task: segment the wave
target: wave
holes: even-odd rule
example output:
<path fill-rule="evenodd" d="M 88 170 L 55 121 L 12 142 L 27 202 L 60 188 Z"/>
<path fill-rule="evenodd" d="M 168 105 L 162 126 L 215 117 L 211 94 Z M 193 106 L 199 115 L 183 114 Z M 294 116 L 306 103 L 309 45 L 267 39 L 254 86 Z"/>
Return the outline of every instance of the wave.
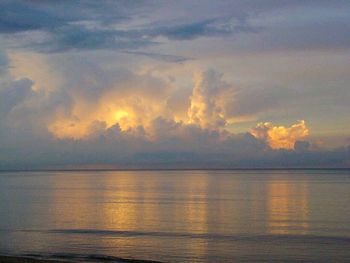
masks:
<path fill-rule="evenodd" d="M 350 237 L 342 236 L 309 235 L 274 234 L 250 235 L 229 235 L 213 233 L 204 233 L 182 232 L 172 232 L 150 231 L 136 231 L 114 230 L 83 229 L 53 229 L 49 230 L 28 230 L 31 231 L 42 232 L 54 234 L 67 234 L 74 235 L 72 234 L 83 235 L 99 235 L 103 236 L 128 237 L 136 237 L 140 236 L 145 237 L 163 237 L 203 239 L 207 239 L 241 241 L 268 241 L 275 242 L 273 241 L 305 242 L 328 243 L 343 243 L 350 244 Z"/>
<path fill-rule="evenodd" d="M 58 260 L 64 262 L 118 262 L 123 263 L 121 262 L 130 263 L 162 263 L 161 261 L 147 260 L 141 259 L 125 258 L 113 256 L 104 255 L 96 254 L 91 254 L 83 255 L 85 254 L 63 253 L 54 253 L 50 254 L 34 253 L 29 253 L 31 254 L 13 255 L 8 254 L 4 255 L 0 255 L 0 262 L 54 262 L 51 260 Z"/>
<path fill-rule="evenodd" d="M 102 262 L 121 262 L 140 263 L 161 263 L 160 261 L 146 260 L 141 259 L 125 258 L 113 256 L 104 255 L 96 254 L 91 254 L 83 255 L 85 254 L 64 253 L 55 253 L 51 254 L 27 254 L 23 256 L 27 256 L 37 258 L 54 259 L 58 259 L 74 261 L 80 261 L 87 262 L 85 261 Z"/>

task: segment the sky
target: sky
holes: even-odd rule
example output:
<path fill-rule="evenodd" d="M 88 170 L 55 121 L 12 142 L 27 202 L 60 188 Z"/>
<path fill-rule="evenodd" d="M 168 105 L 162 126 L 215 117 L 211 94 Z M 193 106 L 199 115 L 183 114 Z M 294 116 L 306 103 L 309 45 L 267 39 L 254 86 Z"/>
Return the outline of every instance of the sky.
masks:
<path fill-rule="evenodd" d="M 195 0 L 191 1 L 135 0 L 86 0 L 82 1 L 20 0 L 1 0 L 0 5 L 0 169 L 103 168 L 245 168 L 350 167 L 350 2 L 346 0 L 322 1 L 262 0 Z"/>

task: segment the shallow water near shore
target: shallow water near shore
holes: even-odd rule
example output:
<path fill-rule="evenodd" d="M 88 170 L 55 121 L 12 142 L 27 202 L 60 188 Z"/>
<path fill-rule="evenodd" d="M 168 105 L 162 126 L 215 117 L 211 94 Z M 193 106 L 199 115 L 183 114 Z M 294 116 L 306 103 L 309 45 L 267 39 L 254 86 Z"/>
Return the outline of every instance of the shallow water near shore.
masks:
<path fill-rule="evenodd" d="M 350 170 L 235 170 L 231 171 L 82 171 L 0 172 L 0 254 L 41 256 L 45 258 L 56 258 L 77 260 L 96 259 L 113 260 L 119 258 L 151 260 L 166 262 L 344 262 L 350 261 Z"/>

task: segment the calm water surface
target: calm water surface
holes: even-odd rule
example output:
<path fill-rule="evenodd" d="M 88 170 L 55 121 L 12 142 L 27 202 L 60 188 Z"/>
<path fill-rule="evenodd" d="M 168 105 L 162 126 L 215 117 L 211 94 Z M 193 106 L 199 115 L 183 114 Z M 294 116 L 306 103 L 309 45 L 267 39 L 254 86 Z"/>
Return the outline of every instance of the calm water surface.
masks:
<path fill-rule="evenodd" d="M 350 262 L 350 171 L 343 170 L 281 171 L 263 171 L 138 171 L 78 172 L 0 172 L 0 254 L 38 254 L 46 256 L 80 258 L 101 255 L 175 262 Z"/>

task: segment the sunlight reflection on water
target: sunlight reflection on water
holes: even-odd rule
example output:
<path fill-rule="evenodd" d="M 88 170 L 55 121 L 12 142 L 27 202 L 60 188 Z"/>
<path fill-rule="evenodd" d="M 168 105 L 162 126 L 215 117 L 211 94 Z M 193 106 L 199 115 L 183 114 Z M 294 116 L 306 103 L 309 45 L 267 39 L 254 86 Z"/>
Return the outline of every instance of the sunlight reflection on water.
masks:
<path fill-rule="evenodd" d="M 81 255 L 97 254 L 175 262 L 228 262 L 235 260 L 267 261 L 271 259 L 296 261 L 300 260 L 323 261 L 350 258 L 350 253 L 344 248 L 350 245 L 350 175 L 348 171 L 137 171 L 93 172 L 34 172 L 0 173 L 0 210 L 1 214 L 0 227 L 0 252 L 13 254 L 36 253 L 48 255 L 56 253 L 70 253 Z"/>

